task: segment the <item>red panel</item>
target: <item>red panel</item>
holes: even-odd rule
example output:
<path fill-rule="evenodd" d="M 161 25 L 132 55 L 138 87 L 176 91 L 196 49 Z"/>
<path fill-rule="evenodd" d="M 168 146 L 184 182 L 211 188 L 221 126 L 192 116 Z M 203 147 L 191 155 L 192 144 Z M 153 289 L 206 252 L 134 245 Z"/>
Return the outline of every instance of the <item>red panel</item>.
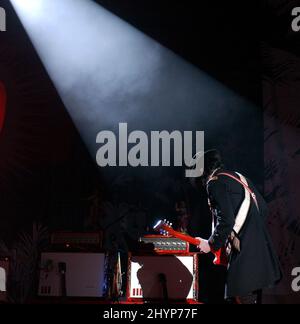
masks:
<path fill-rule="evenodd" d="M 3 83 L 1 81 L 0 84 L 0 133 L 2 129 L 3 128 L 5 116 L 6 110 L 6 103 L 7 97 L 5 87 Z"/>

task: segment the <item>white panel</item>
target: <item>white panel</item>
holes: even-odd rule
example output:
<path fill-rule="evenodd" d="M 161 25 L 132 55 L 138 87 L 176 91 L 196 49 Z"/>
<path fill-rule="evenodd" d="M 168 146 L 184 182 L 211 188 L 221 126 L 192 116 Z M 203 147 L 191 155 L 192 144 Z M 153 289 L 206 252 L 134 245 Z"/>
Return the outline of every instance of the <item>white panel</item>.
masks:
<path fill-rule="evenodd" d="M 196 277 L 194 273 L 194 256 L 175 256 L 135 256 L 131 258 L 131 270 L 129 288 L 130 289 L 129 296 L 131 298 L 163 299 L 162 286 L 159 280 L 159 274 L 163 274 L 166 276 L 169 299 L 194 299 L 194 290 Z"/>
<path fill-rule="evenodd" d="M 42 268 L 43 268 L 50 260 L 53 266 L 49 271 L 42 269 L 40 275 L 39 294 L 41 296 L 61 296 L 61 278 L 59 273 L 58 264 L 61 262 L 66 263 L 66 281 L 67 297 L 103 297 L 104 274 L 105 260 L 105 254 L 87 253 L 43 253 L 41 260 Z"/>

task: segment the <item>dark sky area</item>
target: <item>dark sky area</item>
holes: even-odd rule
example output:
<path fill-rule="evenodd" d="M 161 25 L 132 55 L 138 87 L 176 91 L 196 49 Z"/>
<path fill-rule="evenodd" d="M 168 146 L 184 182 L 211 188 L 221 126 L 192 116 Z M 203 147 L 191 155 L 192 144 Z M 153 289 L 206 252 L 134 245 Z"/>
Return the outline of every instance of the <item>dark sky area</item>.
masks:
<path fill-rule="evenodd" d="M 113 201 L 117 204 L 124 202 L 144 207 L 151 217 L 152 213 L 171 215 L 176 199 L 183 196 L 181 170 L 174 170 L 174 177 L 168 173 L 161 182 L 160 192 L 152 192 L 158 187 L 143 179 L 124 179 L 120 173 L 114 181 L 103 180 L 103 171 L 97 169 L 94 158 L 90 156 L 80 137 L 17 16 L 8 1 L 0 1 L 7 12 L 8 32 L 0 34 L 0 78 L 5 84 L 8 97 L 6 122 L 3 131 L 0 135 L 0 166 L 1 180 L 0 185 L 2 216 L 0 221 L 2 232 L 9 237 L 36 218 L 53 228 L 82 229 L 86 216 L 90 210 L 89 197 L 99 190 L 102 200 Z M 239 169 L 248 174 L 259 184 L 263 184 L 263 150 L 260 75 L 260 60 L 259 43 L 257 35 L 259 25 L 253 15 L 257 7 L 255 1 L 248 1 L 247 7 L 242 1 L 178 1 L 98 0 L 97 2 L 214 78 L 256 106 L 256 110 L 242 116 L 251 116 L 251 122 L 255 129 L 248 129 L 243 139 L 239 135 L 248 121 L 244 120 L 233 128 L 230 121 L 230 113 L 221 128 L 210 132 L 206 144 L 210 147 L 217 147 L 227 153 L 225 159 L 232 168 Z M 198 193 L 192 191 L 191 199 L 196 219 L 207 198 L 199 198 Z M 216 116 L 207 110 L 207 116 L 211 130 Z"/>

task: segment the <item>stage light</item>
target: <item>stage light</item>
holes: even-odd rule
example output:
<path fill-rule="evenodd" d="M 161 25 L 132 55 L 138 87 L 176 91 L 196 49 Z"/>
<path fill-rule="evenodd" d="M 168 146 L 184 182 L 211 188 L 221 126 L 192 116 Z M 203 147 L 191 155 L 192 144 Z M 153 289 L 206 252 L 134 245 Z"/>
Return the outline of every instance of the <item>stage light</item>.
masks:
<path fill-rule="evenodd" d="M 130 25 L 90 0 L 11 0 L 11 1 L 75 124 L 96 162 L 97 145 L 96 138 L 98 133 L 103 130 L 117 131 L 120 123 L 126 123 L 134 130 L 142 130 L 146 132 L 162 130 L 200 131 L 205 130 L 207 138 L 213 136 L 218 139 L 220 147 L 226 139 L 224 135 L 229 130 L 237 130 L 242 137 L 254 128 L 258 128 L 258 110 L 251 104 L 203 72 L 196 68 Z"/>

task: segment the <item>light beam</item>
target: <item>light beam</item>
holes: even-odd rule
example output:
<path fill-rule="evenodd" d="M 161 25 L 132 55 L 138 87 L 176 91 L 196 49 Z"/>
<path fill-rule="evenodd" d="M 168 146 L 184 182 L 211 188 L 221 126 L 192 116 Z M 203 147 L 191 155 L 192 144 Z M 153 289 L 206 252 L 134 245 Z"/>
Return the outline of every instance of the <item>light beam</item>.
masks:
<path fill-rule="evenodd" d="M 116 131 L 120 123 L 125 122 L 134 130 L 150 131 L 154 130 L 205 130 L 207 137 L 215 136 L 220 147 L 226 140 L 226 132 L 237 130 L 239 136 L 244 137 L 258 127 L 258 112 L 249 102 L 210 77 L 152 39 L 90 0 L 11 0 L 12 3 L 73 120 L 91 153 L 95 157 L 97 152 L 96 137 L 99 131 L 108 129 Z"/>

